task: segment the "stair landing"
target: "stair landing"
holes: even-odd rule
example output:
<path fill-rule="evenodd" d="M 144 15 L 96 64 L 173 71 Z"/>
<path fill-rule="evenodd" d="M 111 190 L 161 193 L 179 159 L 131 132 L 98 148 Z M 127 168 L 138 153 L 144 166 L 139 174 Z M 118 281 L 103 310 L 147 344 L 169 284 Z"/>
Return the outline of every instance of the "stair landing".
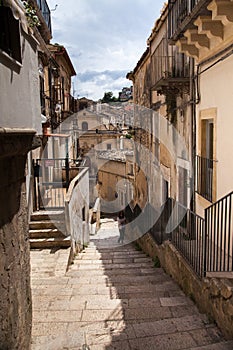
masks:
<path fill-rule="evenodd" d="M 65 248 L 70 247 L 70 237 L 66 235 L 65 216 L 64 211 L 58 210 L 60 211 L 55 211 L 49 210 L 51 211 L 42 211 L 34 212 L 31 216 L 29 225 L 30 245 L 31 249 L 38 249 L 61 248 Z"/>

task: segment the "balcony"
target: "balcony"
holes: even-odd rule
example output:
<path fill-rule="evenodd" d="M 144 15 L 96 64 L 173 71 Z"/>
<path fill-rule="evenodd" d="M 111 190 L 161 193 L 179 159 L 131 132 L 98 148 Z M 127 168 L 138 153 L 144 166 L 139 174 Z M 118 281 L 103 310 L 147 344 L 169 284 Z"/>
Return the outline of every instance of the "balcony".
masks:
<path fill-rule="evenodd" d="M 47 0 L 31 0 L 32 4 L 33 4 L 37 11 L 37 15 L 40 21 L 41 25 L 38 30 L 42 33 L 41 34 L 45 40 L 45 41 L 47 44 L 52 37 L 51 19 L 51 15 L 49 7 L 46 1 Z"/>
<path fill-rule="evenodd" d="M 206 58 L 212 52 L 221 46 L 223 46 L 232 39 L 233 27 L 233 1 L 229 0 L 181 0 L 171 1 L 169 3 L 168 28 L 168 33 L 169 43 L 178 45 L 180 51 L 191 57 L 195 58 L 199 60 Z"/>
<path fill-rule="evenodd" d="M 170 91 L 177 92 L 181 89 L 183 90 L 184 88 L 189 89 L 189 58 L 183 54 L 178 52 L 178 49 L 174 46 L 168 47 L 167 39 L 165 37 L 160 43 L 154 52 L 151 57 L 151 88 L 161 94 L 166 94 Z"/>
<path fill-rule="evenodd" d="M 198 14 L 207 15 L 209 12 L 205 6 L 211 1 L 205 0 L 169 0 L 168 3 L 169 8 L 168 21 L 168 34 L 169 40 L 175 42 L 182 34 L 185 29 L 190 26 L 192 27 L 192 22 L 194 18 L 196 18 Z"/>
<path fill-rule="evenodd" d="M 51 33 L 51 21 L 50 10 L 48 5 L 46 1 L 47 0 L 36 0 L 37 5 L 42 14 L 43 17 L 46 24 L 50 31 Z"/>

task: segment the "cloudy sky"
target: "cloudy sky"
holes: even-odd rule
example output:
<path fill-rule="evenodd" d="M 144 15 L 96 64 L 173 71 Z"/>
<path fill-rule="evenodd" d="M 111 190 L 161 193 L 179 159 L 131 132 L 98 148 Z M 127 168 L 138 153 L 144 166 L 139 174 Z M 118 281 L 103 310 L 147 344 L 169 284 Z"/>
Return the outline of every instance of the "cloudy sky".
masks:
<path fill-rule="evenodd" d="M 125 78 L 126 74 L 134 68 L 146 48 L 146 41 L 150 34 L 156 20 L 160 16 L 160 12 L 164 4 L 164 0 L 68 0 L 64 1 L 60 0 L 47 0 L 49 6 L 51 10 L 53 36 L 52 43 L 58 43 L 65 46 L 69 54 L 77 74 L 73 81 L 73 85 L 75 97 L 81 97 L 85 96 L 91 99 L 96 100 L 103 97 L 105 91 L 112 91 L 117 98 L 118 93 L 125 86 L 130 86 L 132 83 Z M 53 11 L 56 4 L 58 5 L 55 11 Z"/>

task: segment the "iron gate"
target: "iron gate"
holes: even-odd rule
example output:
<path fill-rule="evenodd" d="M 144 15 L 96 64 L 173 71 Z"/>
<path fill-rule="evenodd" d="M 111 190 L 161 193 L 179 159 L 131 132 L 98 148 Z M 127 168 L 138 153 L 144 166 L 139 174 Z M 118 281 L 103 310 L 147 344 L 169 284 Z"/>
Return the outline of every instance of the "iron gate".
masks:
<path fill-rule="evenodd" d="M 69 185 L 69 158 L 57 159 L 39 159 L 33 160 L 34 178 L 34 210 L 47 209 L 57 209 L 64 208 L 65 195 L 68 189 Z"/>

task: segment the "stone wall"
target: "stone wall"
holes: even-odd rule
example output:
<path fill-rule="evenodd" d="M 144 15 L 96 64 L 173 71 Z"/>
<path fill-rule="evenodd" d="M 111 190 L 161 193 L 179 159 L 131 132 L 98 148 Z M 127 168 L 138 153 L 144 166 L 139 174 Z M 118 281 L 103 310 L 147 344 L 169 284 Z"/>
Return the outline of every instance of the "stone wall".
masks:
<path fill-rule="evenodd" d="M 143 251 L 153 258 L 158 257 L 162 266 L 168 274 L 174 278 L 186 294 L 190 296 L 196 303 L 200 311 L 207 314 L 218 323 L 217 324 L 225 336 L 229 339 L 233 339 L 233 280 L 227 279 L 205 278 L 200 280 L 198 277 L 181 256 L 174 246 L 168 240 L 161 245 L 157 245 L 150 234 L 146 234 L 137 240 L 138 245 L 139 244 Z"/>
<path fill-rule="evenodd" d="M 30 281 L 30 252 L 28 234 L 28 222 L 26 196 L 25 173 L 25 168 L 27 153 L 31 146 L 33 134 L 31 133 L 18 135 L 0 130 L 0 236 L 0 339 L 0 349 L 5 350 L 26 350 L 30 348 L 32 312 Z"/>

